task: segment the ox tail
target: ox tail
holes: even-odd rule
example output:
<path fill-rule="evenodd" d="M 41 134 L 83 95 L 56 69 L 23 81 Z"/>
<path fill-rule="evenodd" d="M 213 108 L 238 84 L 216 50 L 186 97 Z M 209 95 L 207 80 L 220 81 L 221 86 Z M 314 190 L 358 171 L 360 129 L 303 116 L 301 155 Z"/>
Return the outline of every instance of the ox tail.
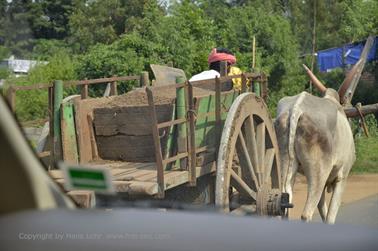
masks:
<path fill-rule="evenodd" d="M 303 112 L 300 107 L 300 105 L 305 97 L 306 93 L 302 93 L 297 100 L 293 106 L 291 110 L 290 118 L 289 123 L 288 148 L 288 160 L 285 175 L 283 181 L 283 187 L 285 192 L 289 193 L 290 197 L 290 203 L 292 200 L 293 188 L 295 176 L 298 168 L 298 164 L 296 159 L 294 146 L 295 144 L 296 133 L 298 125 L 298 122 Z"/>

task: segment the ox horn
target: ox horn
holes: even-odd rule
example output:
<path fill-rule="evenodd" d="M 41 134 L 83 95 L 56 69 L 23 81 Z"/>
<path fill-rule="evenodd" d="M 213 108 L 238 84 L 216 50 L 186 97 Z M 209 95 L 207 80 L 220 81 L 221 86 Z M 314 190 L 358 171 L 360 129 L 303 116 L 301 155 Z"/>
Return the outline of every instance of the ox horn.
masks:
<path fill-rule="evenodd" d="M 369 52 L 372 47 L 374 44 L 375 36 L 369 36 L 362 51 L 360 58 L 358 61 L 352 68 L 347 75 L 343 82 L 338 91 L 340 97 L 340 101 L 342 104 L 346 104 L 350 103 L 354 93 L 359 81 L 361 74 L 363 70 L 368 57 Z"/>
<path fill-rule="evenodd" d="M 310 78 L 313 84 L 321 93 L 325 93 L 327 88 L 321 83 L 321 82 L 312 72 L 304 63 L 303 66 L 306 71 L 306 72 Z"/>

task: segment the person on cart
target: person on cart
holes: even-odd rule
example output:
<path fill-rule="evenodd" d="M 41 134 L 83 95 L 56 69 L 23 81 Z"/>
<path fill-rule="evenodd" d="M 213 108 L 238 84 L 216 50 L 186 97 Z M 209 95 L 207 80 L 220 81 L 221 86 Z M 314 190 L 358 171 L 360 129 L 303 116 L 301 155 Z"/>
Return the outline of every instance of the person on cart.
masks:
<path fill-rule="evenodd" d="M 227 71 L 228 75 L 238 75 L 242 73 L 242 72 L 239 68 L 235 66 L 237 60 L 233 53 L 229 50 L 225 48 L 213 48 L 211 52 L 208 57 L 209 70 L 204 71 L 191 77 L 189 81 L 196 81 L 209 79 L 213 79 L 220 76 L 220 69 L 221 61 L 227 61 Z M 241 88 L 241 81 L 240 77 L 235 79 L 232 79 L 233 89 L 240 90 Z"/>

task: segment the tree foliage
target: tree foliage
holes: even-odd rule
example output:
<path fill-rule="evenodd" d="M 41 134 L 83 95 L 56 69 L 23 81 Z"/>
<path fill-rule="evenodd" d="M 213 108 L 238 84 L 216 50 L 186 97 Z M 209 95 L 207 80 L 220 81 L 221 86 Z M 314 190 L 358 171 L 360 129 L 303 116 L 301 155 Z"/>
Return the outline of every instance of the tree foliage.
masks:
<path fill-rule="evenodd" d="M 378 2 L 374 0 L 329 0 L 325 1 L 307 0 L 191 0 L 169 1 L 153 0 L 93 0 L 89 1 L 73 0 L 0 0 L 0 58 L 5 58 L 12 54 L 19 58 L 26 58 L 48 61 L 67 56 L 70 59 L 64 62 L 70 66 L 48 68 L 58 64 L 56 60 L 49 66 L 41 67 L 29 76 L 25 83 L 34 83 L 37 79 L 49 81 L 53 78 L 95 78 L 119 75 L 139 74 L 143 70 L 148 70 L 151 63 L 164 64 L 172 63 L 176 67 L 183 69 L 188 77 L 208 68 L 207 57 L 212 47 L 226 47 L 236 54 L 239 67 L 246 72 L 251 70 L 253 36 L 257 41 L 257 59 L 255 71 L 263 71 L 269 76 L 270 98 L 270 106 L 274 111 L 276 102 L 283 96 L 295 94 L 305 89 L 307 79 L 300 65 L 309 58 L 302 59 L 298 56 L 311 52 L 314 17 L 316 22 L 316 49 L 320 50 L 364 39 L 370 34 L 378 34 Z M 319 77 L 330 86 L 337 87 L 344 77 L 344 72 L 338 71 L 328 74 L 320 74 L 315 71 Z M 356 96 L 370 102 L 375 100 L 378 92 L 376 87 L 365 87 L 357 91 Z M 376 74 L 377 65 L 368 65 L 368 70 Z M 124 90 L 132 89 L 132 85 L 121 85 Z"/>

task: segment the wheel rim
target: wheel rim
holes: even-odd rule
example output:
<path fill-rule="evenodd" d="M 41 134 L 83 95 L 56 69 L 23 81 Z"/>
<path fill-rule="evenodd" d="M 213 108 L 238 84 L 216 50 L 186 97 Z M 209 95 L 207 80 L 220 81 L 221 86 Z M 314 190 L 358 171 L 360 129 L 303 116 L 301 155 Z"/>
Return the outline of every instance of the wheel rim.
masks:
<path fill-rule="evenodd" d="M 225 122 L 218 154 L 216 178 L 216 205 L 226 211 L 230 211 L 236 208 L 230 201 L 230 197 L 234 198 L 236 196 L 244 201 L 255 203 L 258 198 L 258 193 L 263 190 L 280 189 L 281 185 L 280 174 L 280 170 L 278 158 L 278 147 L 272 121 L 267 108 L 263 100 L 251 93 L 246 93 L 240 95 L 234 102 L 230 109 Z"/>

